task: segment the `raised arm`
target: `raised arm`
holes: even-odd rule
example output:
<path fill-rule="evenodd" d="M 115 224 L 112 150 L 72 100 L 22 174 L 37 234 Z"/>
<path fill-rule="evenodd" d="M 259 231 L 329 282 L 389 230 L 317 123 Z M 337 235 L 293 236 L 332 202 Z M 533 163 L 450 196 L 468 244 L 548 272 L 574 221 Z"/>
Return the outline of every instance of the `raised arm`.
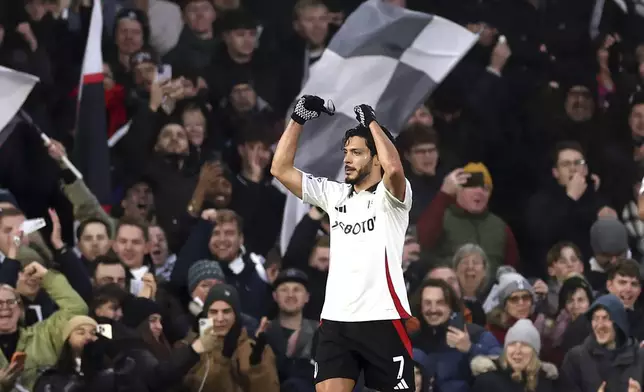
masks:
<path fill-rule="evenodd" d="M 309 120 L 319 117 L 320 113 L 324 110 L 324 100 L 316 96 L 305 95 L 298 100 L 291 116 L 291 120 L 288 124 L 278 143 L 273 159 L 271 167 L 271 174 L 276 178 L 295 195 L 302 200 L 302 173 L 294 167 L 294 161 L 299 139 L 304 123 Z"/>
<path fill-rule="evenodd" d="M 294 120 L 290 120 L 285 130 L 280 139 L 276 148 L 271 167 L 271 174 L 296 196 L 301 199 L 302 197 L 302 173 L 294 167 L 294 161 L 299 138 L 304 125 L 298 123 Z"/>
<path fill-rule="evenodd" d="M 354 108 L 358 121 L 364 126 L 369 128 L 374 139 L 378 159 L 384 172 L 383 181 L 386 188 L 390 193 L 400 201 L 404 202 L 405 197 L 406 183 L 403 167 L 398 153 L 393 143 L 392 137 L 385 132 L 376 120 L 375 111 L 368 105 L 363 104 Z"/>

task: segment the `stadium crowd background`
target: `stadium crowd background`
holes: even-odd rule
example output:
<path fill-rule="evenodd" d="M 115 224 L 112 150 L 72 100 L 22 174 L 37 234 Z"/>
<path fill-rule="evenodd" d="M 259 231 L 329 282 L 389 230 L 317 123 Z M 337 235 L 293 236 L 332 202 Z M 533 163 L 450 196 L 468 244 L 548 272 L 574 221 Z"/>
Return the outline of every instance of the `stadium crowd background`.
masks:
<path fill-rule="evenodd" d="M 271 147 L 278 139 L 295 98 L 327 43 L 360 1 L 282 0 L 103 0 L 103 82 L 108 135 L 116 140 L 110 151 L 111 203 L 104 205 L 60 161 L 74 146 L 78 84 L 91 11 L 89 0 L 0 0 L 0 64 L 41 78 L 22 108 L 54 141 L 46 147 L 28 122 L 19 122 L 0 148 L 0 391 L 82 391 L 312 391 L 314 338 L 324 297 L 329 260 L 329 223 L 323 211 L 314 208 L 301 220 L 284 254 L 277 249 L 285 198 L 270 178 Z M 641 267 L 644 260 L 644 224 L 638 216 L 637 201 L 644 169 L 644 3 L 640 0 L 387 0 L 395 5 L 440 15 L 481 34 L 478 42 L 423 106 L 418 107 L 403 129 L 393 130 L 415 196 L 403 260 L 408 291 L 421 327 L 410 330 L 417 370 L 416 391 L 556 390 L 637 392 L 644 381 L 644 357 L 639 348 L 644 338 L 644 310 L 641 303 Z M 43 217 L 49 222 L 45 228 L 15 241 L 24 220 Z M 201 332 L 199 318 L 212 318 L 214 335 Z M 164 64 L 171 66 L 171 80 L 156 79 Z"/>

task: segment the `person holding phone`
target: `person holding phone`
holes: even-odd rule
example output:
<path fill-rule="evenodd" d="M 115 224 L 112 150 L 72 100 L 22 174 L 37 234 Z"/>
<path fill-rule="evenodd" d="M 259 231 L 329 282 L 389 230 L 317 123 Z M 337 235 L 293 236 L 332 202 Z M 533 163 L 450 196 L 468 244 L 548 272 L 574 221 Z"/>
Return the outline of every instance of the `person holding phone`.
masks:
<path fill-rule="evenodd" d="M 457 168 L 446 176 L 439 192 L 425 209 L 417 222 L 418 239 L 423 249 L 431 252 L 439 259 L 450 262 L 455 250 L 461 246 L 470 243 L 475 239 L 477 244 L 484 250 L 488 258 L 490 270 L 494 271 L 501 265 L 509 265 L 517 267 L 519 263 L 518 247 L 512 230 L 502 219 L 488 210 L 488 205 L 493 189 L 492 177 L 487 167 L 482 162 L 470 162 L 462 168 Z"/>
<path fill-rule="evenodd" d="M 458 295 L 448 283 L 442 280 L 430 278 L 424 281 L 417 293 L 415 312 L 420 318 L 421 327 L 419 331 L 411 335 L 411 340 L 413 348 L 413 359 L 419 363 L 423 371 L 423 382 L 428 383 L 425 390 L 437 390 L 455 392 L 469 392 L 469 383 L 471 379 L 471 374 L 468 367 L 459 366 L 463 361 L 467 362 L 476 355 L 499 355 L 502 350 L 500 344 L 492 334 L 480 326 L 466 322 L 462 312 L 463 307 Z"/>

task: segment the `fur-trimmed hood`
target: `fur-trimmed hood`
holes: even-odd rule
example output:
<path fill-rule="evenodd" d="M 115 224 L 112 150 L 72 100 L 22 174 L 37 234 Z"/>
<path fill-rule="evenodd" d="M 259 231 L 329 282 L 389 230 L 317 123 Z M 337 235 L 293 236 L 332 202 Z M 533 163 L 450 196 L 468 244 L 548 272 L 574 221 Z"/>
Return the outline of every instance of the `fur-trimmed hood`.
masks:
<path fill-rule="evenodd" d="M 500 356 L 475 356 L 470 363 L 470 366 L 473 376 L 476 376 L 501 369 L 498 362 Z M 545 377 L 551 380 L 555 380 L 558 378 L 559 374 L 557 367 L 553 364 L 548 362 L 541 362 L 541 370 Z"/>

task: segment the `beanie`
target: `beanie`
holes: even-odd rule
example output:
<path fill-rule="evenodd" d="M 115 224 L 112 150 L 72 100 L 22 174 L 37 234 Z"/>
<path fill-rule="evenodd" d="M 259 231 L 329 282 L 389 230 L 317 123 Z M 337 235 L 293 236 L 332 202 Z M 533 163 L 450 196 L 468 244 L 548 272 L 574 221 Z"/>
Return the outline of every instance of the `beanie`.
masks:
<path fill-rule="evenodd" d="M 162 309 L 157 303 L 149 299 L 140 297 L 134 297 L 127 301 L 126 302 L 123 307 L 123 317 L 121 321 L 123 324 L 131 328 L 136 328 L 149 318 L 153 314 L 162 314 Z"/>
<path fill-rule="evenodd" d="M 586 293 L 589 303 L 592 303 L 593 299 L 593 294 L 592 289 L 590 285 L 586 279 L 581 275 L 574 275 L 567 278 L 563 283 L 560 290 L 559 295 L 559 311 L 565 308 L 566 303 L 571 296 L 579 289 L 583 289 Z"/>
<path fill-rule="evenodd" d="M 87 316 L 79 315 L 71 318 L 67 323 L 63 329 L 62 334 L 63 341 L 66 341 L 73 331 L 77 328 L 84 325 L 90 325 L 96 328 L 98 324 L 95 320 Z"/>
<path fill-rule="evenodd" d="M 599 218 L 592 226 L 590 232 L 590 243 L 594 254 L 601 254 L 615 256 L 619 255 L 629 250 L 628 241 L 628 236 L 626 228 L 622 222 L 615 218 Z"/>
<path fill-rule="evenodd" d="M 479 172 L 483 174 L 484 184 L 492 191 L 493 185 L 492 178 L 490 173 L 487 167 L 483 163 L 479 162 L 471 162 L 464 166 L 463 171 L 466 173 L 475 173 Z"/>
<path fill-rule="evenodd" d="M 239 315 L 241 308 L 239 296 L 237 290 L 232 286 L 228 284 L 219 284 L 212 287 L 209 292 L 204 303 L 203 311 L 207 312 L 213 303 L 217 301 L 223 301 L 229 304 L 233 309 L 236 315 Z"/>
<path fill-rule="evenodd" d="M 537 355 L 540 353 L 541 345 L 540 336 L 538 331 L 530 320 L 526 319 L 522 319 L 515 322 L 515 323 L 507 332 L 505 339 L 504 348 L 515 342 L 519 342 L 524 343 L 532 347 L 535 351 Z"/>
<path fill-rule="evenodd" d="M 208 279 L 214 279 L 223 283 L 226 281 L 224 273 L 218 262 L 211 260 L 200 260 L 192 265 L 189 269 L 187 281 L 189 292 L 191 294 L 201 281 Z"/>
<path fill-rule="evenodd" d="M 497 296 L 498 296 L 498 302 L 502 307 L 508 298 L 514 293 L 518 291 L 528 291 L 534 295 L 533 289 L 531 284 L 521 275 L 515 272 L 507 272 L 499 276 L 499 288 Z"/>

